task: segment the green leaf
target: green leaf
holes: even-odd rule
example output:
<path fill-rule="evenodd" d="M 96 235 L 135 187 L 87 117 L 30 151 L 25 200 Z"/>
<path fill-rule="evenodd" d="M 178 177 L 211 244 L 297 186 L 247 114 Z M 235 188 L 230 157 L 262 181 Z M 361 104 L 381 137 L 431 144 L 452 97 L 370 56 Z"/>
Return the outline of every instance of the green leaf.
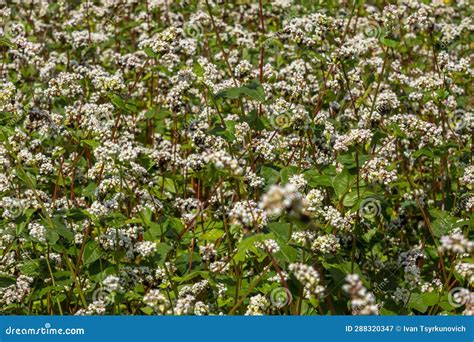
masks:
<path fill-rule="evenodd" d="M 147 315 L 152 315 L 154 312 L 153 308 L 149 307 L 142 307 L 140 310 Z"/>
<path fill-rule="evenodd" d="M 384 37 L 383 36 L 380 40 L 382 44 L 383 44 L 389 47 L 393 48 L 397 48 L 399 46 L 400 42 Z"/>
<path fill-rule="evenodd" d="M 309 170 L 304 172 L 304 178 L 308 181 L 308 185 L 311 187 L 320 187 L 318 186 L 332 187 L 332 181 L 331 176 L 327 175 L 323 175 L 319 173 L 315 170 Z"/>
<path fill-rule="evenodd" d="M 0 37 L 0 45 L 9 46 L 7 47 L 13 48 L 17 46 L 11 42 L 7 37 Z"/>
<path fill-rule="evenodd" d="M 434 208 L 429 210 L 429 214 L 436 219 L 430 223 L 433 231 L 433 234 L 437 237 L 441 237 L 442 235 L 446 235 L 449 231 L 453 229 L 456 223 L 457 219 L 450 215 L 448 212 Z"/>
<path fill-rule="evenodd" d="M 36 259 L 37 260 L 26 260 L 22 265 L 20 268 L 22 274 L 29 276 L 37 276 L 39 273 L 40 265 L 40 261 Z"/>
<path fill-rule="evenodd" d="M 280 177 L 280 173 L 276 170 L 275 169 L 268 166 L 264 166 L 261 168 L 260 175 L 260 176 L 264 178 L 265 179 L 265 183 L 269 186 L 272 184 L 273 184 L 277 183 Z"/>
<path fill-rule="evenodd" d="M 59 235 L 56 230 L 46 227 L 46 240 L 48 243 L 49 244 L 54 245 L 59 239 Z"/>
<path fill-rule="evenodd" d="M 155 257 L 155 261 L 157 261 L 159 265 L 163 265 L 166 260 L 166 258 L 168 254 L 173 248 L 167 244 L 165 243 L 158 243 L 156 247 L 156 251 L 157 255 Z"/>
<path fill-rule="evenodd" d="M 426 312 L 426 311 L 428 307 L 429 306 L 424 303 L 422 295 L 421 295 L 418 293 L 411 293 L 410 298 L 408 303 L 409 307 L 414 309 L 422 313 Z"/>
<path fill-rule="evenodd" d="M 216 94 L 215 97 L 217 99 L 223 98 L 236 99 L 241 97 L 239 96 L 246 96 L 254 100 L 261 102 L 265 102 L 265 93 L 263 88 L 258 82 L 254 81 L 249 84 L 242 87 L 236 87 L 225 89 Z"/>
<path fill-rule="evenodd" d="M 336 193 L 339 198 L 346 193 L 347 193 L 350 187 L 351 183 L 351 178 L 347 170 L 344 169 L 343 171 L 334 177 L 332 181 L 332 185 Z"/>
<path fill-rule="evenodd" d="M 54 226 L 55 227 L 49 228 L 55 230 L 59 235 L 63 237 L 69 242 L 73 241 L 74 239 L 74 235 L 72 231 L 66 227 L 59 217 L 55 217 L 52 219 Z"/>
<path fill-rule="evenodd" d="M 424 148 L 417 151 L 412 154 L 412 157 L 416 159 L 417 158 L 423 155 L 428 157 L 432 159 L 434 158 L 434 155 L 432 151 L 428 149 Z"/>
<path fill-rule="evenodd" d="M 144 48 L 144 52 L 148 55 L 147 56 L 152 58 L 160 56 L 158 55 L 160 54 L 156 54 L 152 49 L 147 47 L 148 48 Z"/>
<path fill-rule="evenodd" d="M 250 250 L 256 250 L 256 247 L 254 246 L 255 242 L 259 242 L 270 238 L 274 235 L 270 233 L 271 234 L 257 234 L 244 238 L 239 244 L 237 249 L 237 253 L 235 254 L 234 259 L 237 261 L 245 261 L 245 256 L 247 251 Z"/>
<path fill-rule="evenodd" d="M 96 147 L 100 146 L 100 142 L 94 140 L 84 139 L 86 140 L 82 140 L 82 143 L 87 145 L 93 148 L 98 148 Z"/>
<path fill-rule="evenodd" d="M 432 306 L 438 303 L 439 299 L 439 293 L 435 292 L 427 292 L 420 295 L 424 304 L 428 306 Z"/>
<path fill-rule="evenodd" d="M 267 225 L 270 230 L 278 237 L 284 241 L 288 241 L 290 237 L 290 225 L 289 223 L 279 222 L 272 222 Z"/>
<path fill-rule="evenodd" d="M 285 261 L 289 263 L 293 262 L 296 260 L 297 256 L 297 252 L 295 249 L 284 242 L 280 241 L 278 244 L 280 248 L 278 252 L 274 254 L 275 256 L 278 261 Z"/>
<path fill-rule="evenodd" d="M 15 277 L 7 275 L 0 275 L 0 288 L 4 288 L 12 285 L 16 283 Z"/>
<path fill-rule="evenodd" d="M 102 254 L 98 244 L 95 241 L 91 240 L 86 245 L 84 250 L 83 261 L 84 265 L 87 265 L 92 263 L 100 258 Z"/>
<path fill-rule="evenodd" d="M 200 239 L 205 240 L 211 241 L 215 241 L 222 237 L 224 235 L 224 231 L 220 229 L 213 229 L 209 231 L 202 235 Z"/>

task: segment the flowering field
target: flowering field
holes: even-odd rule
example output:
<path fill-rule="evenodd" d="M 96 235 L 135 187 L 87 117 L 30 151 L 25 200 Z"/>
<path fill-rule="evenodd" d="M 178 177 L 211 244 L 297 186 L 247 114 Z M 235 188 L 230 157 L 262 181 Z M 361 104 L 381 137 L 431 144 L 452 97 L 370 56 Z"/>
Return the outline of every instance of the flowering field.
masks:
<path fill-rule="evenodd" d="M 206 0 L 126 0 L 64 1 L 28 0 L 1 2 L 0 54 L 0 314 L 94 315 L 99 314 L 148 315 L 431 315 L 474 314 L 474 198 L 472 64 L 473 8 L 467 0 L 388 1 Z"/>

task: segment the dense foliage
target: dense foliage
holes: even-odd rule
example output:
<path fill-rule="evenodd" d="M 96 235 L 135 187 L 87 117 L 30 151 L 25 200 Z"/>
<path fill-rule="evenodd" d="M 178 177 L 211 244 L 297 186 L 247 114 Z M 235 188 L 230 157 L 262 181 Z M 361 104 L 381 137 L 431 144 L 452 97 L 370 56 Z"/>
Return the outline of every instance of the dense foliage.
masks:
<path fill-rule="evenodd" d="M 467 0 L 399 1 L 186 0 L 122 0 L 68 1 L 25 0 L 1 2 L 0 135 L 0 314 L 172 314 L 176 315 L 343 314 L 474 314 L 473 214 L 474 200 L 472 81 L 473 8 Z"/>

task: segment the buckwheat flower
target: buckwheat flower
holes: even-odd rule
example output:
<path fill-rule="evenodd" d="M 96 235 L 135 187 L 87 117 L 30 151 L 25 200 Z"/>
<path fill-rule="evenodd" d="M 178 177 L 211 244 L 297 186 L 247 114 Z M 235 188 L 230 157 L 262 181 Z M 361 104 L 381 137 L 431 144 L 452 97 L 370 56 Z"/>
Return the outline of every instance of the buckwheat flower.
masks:
<path fill-rule="evenodd" d="M 304 230 L 306 231 L 301 231 L 293 232 L 291 236 L 291 239 L 296 243 L 304 246 L 308 245 L 312 244 L 311 243 L 315 238 L 315 233 L 311 232 L 312 231 Z"/>
<path fill-rule="evenodd" d="M 47 232 L 45 227 L 41 224 L 33 222 L 32 222 L 28 224 L 28 229 L 30 236 L 42 243 L 46 243 L 46 234 Z"/>
<path fill-rule="evenodd" d="M 258 295 L 252 296 L 249 301 L 249 304 L 245 313 L 245 315 L 256 316 L 263 315 L 268 307 L 269 303 L 267 299 L 263 296 L 263 295 L 259 294 Z"/>
<path fill-rule="evenodd" d="M 14 108 L 11 103 L 12 100 L 16 91 L 16 89 L 12 82 L 7 82 L 5 83 L 0 83 L 0 111 L 10 111 Z"/>
<path fill-rule="evenodd" d="M 54 78 L 49 81 L 49 86 L 47 90 L 49 95 L 54 96 L 73 97 L 82 93 L 82 88 L 79 82 L 82 78 L 82 76 L 78 74 L 74 73 L 66 72 L 61 72 L 58 76 Z"/>
<path fill-rule="evenodd" d="M 395 169 L 389 171 L 390 162 L 386 158 L 375 157 L 365 162 L 361 169 L 361 176 L 365 178 L 369 182 L 376 182 L 388 185 L 393 182 L 397 181 L 397 170 Z"/>
<path fill-rule="evenodd" d="M 143 302 L 148 306 L 152 308 L 156 313 L 165 314 L 168 310 L 170 306 L 169 301 L 165 295 L 158 289 L 152 289 L 146 293 L 143 298 Z"/>
<path fill-rule="evenodd" d="M 465 315 L 472 315 L 473 312 L 474 314 L 474 293 L 472 292 L 468 289 L 464 288 L 460 288 L 452 294 L 452 301 L 456 304 L 460 306 L 465 306 L 465 309 L 462 314 Z"/>
<path fill-rule="evenodd" d="M 247 167 L 247 168 L 244 175 L 244 179 L 248 186 L 252 188 L 258 188 L 262 187 L 265 183 L 265 182 L 264 178 L 257 176 L 255 172 L 252 171 L 250 167 Z"/>
<path fill-rule="evenodd" d="M 104 279 L 102 284 L 107 292 L 112 292 L 114 291 L 121 292 L 123 289 L 120 283 L 120 278 L 111 274 Z"/>
<path fill-rule="evenodd" d="M 305 179 L 303 174 L 298 174 L 291 176 L 288 181 L 290 183 L 294 185 L 298 191 L 302 191 L 305 187 L 307 185 L 307 181 Z"/>
<path fill-rule="evenodd" d="M 255 242 L 255 246 L 264 250 L 271 254 L 277 253 L 280 249 L 279 245 L 278 244 L 275 240 L 271 239 L 267 239 L 261 242 Z"/>
<path fill-rule="evenodd" d="M 156 54 L 163 53 L 169 50 L 172 46 L 173 41 L 175 41 L 179 33 L 180 35 L 181 30 L 172 26 L 157 34 L 152 38 L 143 40 L 138 45 L 140 49 L 144 49 L 148 48 L 152 50 Z"/>
<path fill-rule="evenodd" d="M 212 273 L 221 274 L 225 274 L 229 268 L 230 267 L 230 263 L 225 261 L 215 261 L 211 263 L 210 262 L 209 269 Z"/>
<path fill-rule="evenodd" d="M 364 287 L 357 274 L 348 274 L 345 279 L 347 284 L 343 285 L 343 290 L 348 293 L 351 299 L 351 306 L 353 315 L 379 315 L 379 308 L 375 301 L 375 296 Z"/>
<path fill-rule="evenodd" d="M 209 243 L 204 246 L 199 246 L 199 250 L 201 255 L 202 260 L 207 262 L 212 261 L 214 260 L 217 254 L 214 243 Z"/>
<path fill-rule="evenodd" d="M 153 255 L 156 251 L 156 243 L 155 243 L 151 241 L 139 241 L 135 246 L 135 250 L 139 255 L 143 257 L 147 257 Z"/>
<path fill-rule="evenodd" d="M 75 314 L 75 315 L 80 316 L 103 315 L 106 313 L 106 303 L 103 301 L 99 300 L 97 301 L 92 302 L 94 303 L 90 303 L 86 309 L 79 309 Z"/>
<path fill-rule="evenodd" d="M 305 210 L 311 214 L 315 214 L 318 210 L 322 208 L 322 205 L 324 200 L 324 196 L 321 190 L 317 189 L 311 189 L 305 198 L 306 205 Z"/>
<path fill-rule="evenodd" d="M 471 165 L 471 166 L 466 167 L 466 168 L 462 177 L 460 180 L 461 184 L 467 185 L 466 186 L 470 189 L 472 189 L 474 185 L 474 166 Z"/>
<path fill-rule="evenodd" d="M 428 292 L 441 291 L 443 287 L 443 284 L 440 279 L 436 278 L 434 278 L 431 282 L 427 282 L 422 284 L 421 288 L 421 292 Z"/>
<path fill-rule="evenodd" d="M 332 18 L 320 13 L 313 13 L 306 16 L 297 18 L 293 18 L 284 26 L 283 31 L 289 39 L 297 44 L 303 44 L 309 46 L 313 46 L 317 44 L 320 44 L 326 35 L 330 31 L 338 28 L 340 23 Z"/>
<path fill-rule="evenodd" d="M 243 169 L 239 164 L 238 160 L 229 155 L 228 153 L 222 150 L 217 151 L 207 152 L 204 155 L 204 159 L 207 163 L 211 163 L 218 169 L 227 169 L 234 175 L 238 175 L 242 174 Z"/>
<path fill-rule="evenodd" d="M 120 75 L 112 75 L 102 74 L 104 75 L 99 75 L 93 78 L 92 83 L 96 88 L 100 90 L 105 92 L 112 91 L 119 91 L 125 88 L 125 85 Z"/>
<path fill-rule="evenodd" d="M 210 311 L 209 305 L 206 304 L 200 301 L 199 301 L 195 303 L 194 308 L 194 314 L 198 316 L 208 315 Z"/>
<path fill-rule="evenodd" d="M 239 225 L 247 227 L 251 227 L 255 226 L 257 227 L 261 227 L 265 226 L 267 221 L 266 214 L 263 210 L 259 209 L 254 201 L 248 199 L 248 201 L 235 202 L 232 208 L 228 214 L 233 224 Z"/>
<path fill-rule="evenodd" d="M 350 231 L 352 228 L 354 222 L 355 214 L 348 211 L 344 217 L 337 209 L 332 206 L 326 206 L 318 212 L 324 219 L 327 222 L 332 226 L 343 230 Z"/>
<path fill-rule="evenodd" d="M 443 254 L 448 254 L 462 256 L 465 254 L 471 254 L 474 250 L 474 242 L 467 239 L 459 228 L 455 228 L 449 235 L 442 236 L 440 240 L 441 244 L 438 248 L 438 251 Z"/>
<path fill-rule="evenodd" d="M 310 248 L 314 251 L 320 252 L 324 254 L 333 253 L 337 252 L 338 251 L 340 247 L 339 240 L 337 237 L 332 234 L 326 234 L 328 235 L 319 236 L 314 240 Z"/>
<path fill-rule="evenodd" d="M 318 297 L 324 293 L 324 287 L 320 283 L 320 278 L 319 274 L 312 266 L 300 263 L 294 263 L 289 265 L 289 271 L 293 273 L 297 280 L 303 285 L 304 289 L 304 294 L 305 298 L 309 299 L 313 297 Z"/>
<path fill-rule="evenodd" d="M 31 285 L 33 282 L 33 278 L 23 275 L 21 275 L 16 278 L 15 284 L 0 289 L 0 296 L 1 300 L 4 304 L 9 305 L 14 303 L 18 303 L 18 304 L 22 303 L 25 298 L 30 294 L 31 290 Z"/>
<path fill-rule="evenodd" d="M 275 274 L 274 275 L 269 277 L 268 280 L 268 281 L 272 282 L 276 282 L 283 283 L 283 282 L 288 280 L 289 278 L 289 274 L 286 272 L 282 270 L 279 271 L 281 272 L 275 272 Z"/>
<path fill-rule="evenodd" d="M 189 315 L 193 313 L 194 313 L 194 304 L 196 299 L 193 295 L 187 294 L 182 297 L 178 298 L 176 305 L 174 309 L 174 314 L 177 315 Z"/>
<path fill-rule="evenodd" d="M 455 268 L 456 272 L 460 274 L 463 278 L 467 280 L 470 285 L 473 286 L 474 284 L 474 264 L 470 263 L 465 263 L 459 262 L 461 263 L 456 264 Z"/>
<path fill-rule="evenodd" d="M 349 133 L 342 135 L 338 136 L 334 144 L 334 151 L 347 151 L 350 146 L 356 144 L 363 144 L 372 138 L 373 133 L 367 129 L 352 129 Z"/>

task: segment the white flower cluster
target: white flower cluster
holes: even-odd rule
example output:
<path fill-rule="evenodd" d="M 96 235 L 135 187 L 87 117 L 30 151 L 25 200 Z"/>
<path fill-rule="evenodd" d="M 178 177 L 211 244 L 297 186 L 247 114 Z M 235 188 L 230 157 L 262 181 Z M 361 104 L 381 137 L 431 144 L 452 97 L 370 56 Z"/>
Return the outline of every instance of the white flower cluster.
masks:
<path fill-rule="evenodd" d="M 461 262 L 457 264 L 456 263 L 455 269 L 457 273 L 461 275 L 464 279 L 466 279 L 468 283 L 472 286 L 474 285 L 474 264 L 465 262 Z"/>
<path fill-rule="evenodd" d="M 474 251 L 474 242 L 467 239 L 459 228 L 455 228 L 449 235 L 445 235 L 440 238 L 441 245 L 439 246 L 438 251 L 441 253 L 443 253 L 455 255 L 462 256 L 466 254 L 468 255 Z"/>
<path fill-rule="evenodd" d="M 311 246 L 312 251 L 323 253 L 321 254 L 336 253 L 339 249 L 340 247 L 339 238 L 338 238 L 332 234 L 328 234 L 326 235 L 318 236 L 313 242 Z"/>
<path fill-rule="evenodd" d="M 278 253 L 276 252 L 280 251 L 280 248 L 278 244 L 275 240 L 271 239 L 267 239 L 261 242 L 256 242 L 255 245 L 258 248 L 260 248 L 271 254 Z"/>
<path fill-rule="evenodd" d="M 31 290 L 31 286 L 33 282 L 33 278 L 24 275 L 20 275 L 16 280 L 15 284 L 0 289 L 0 294 L 1 302 L 5 304 L 5 305 L 9 305 L 15 303 L 20 303 L 30 294 Z"/>
<path fill-rule="evenodd" d="M 366 129 L 353 129 L 348 133 L 337 137 L 334 143 L 334 151 L 348 151 L 349 147 L 355 144 L 364 144 L 372 138 L 373 134 L 370 130 Z"/>
<path fill-rule="evenodd" d="M 259 209 L 254 201 L 248 199 L 248 201 L 235 202 L 232 208 L 228 214 L 232 221 L 232 223 L 246 227 L 261 227 L 265 226 L 267 221 L 266 214 L 263 210 Z"/>
<path fill-rule="evenodd" d="M 375 301 L 375 297 L 372 293 L 367 291 L 362 282 L 357 274 L 349 274 L 345 279 L 347 284 L 343 285 L 343 289 L 348 293 L 351 299 L 351 306 L 353 315 L 379 315 L 379 308 Z"/>
<path fill-rule="evenodd" d="M 254 316 L 263 315 L 267 308 L 269 304 L 268 300 L 263 296 L 263 295 L 259 294 L 258 295 L 252 296 L 249 301 L 249 305 L 247 306 L 247 310 L 244 315 L 247 315 Z"/>
<path fill-rule="evenodd" d="M 156 289 L 152 289 L 146 293 L 143 298 L 143 302 L 154 310 L 154 312 L 162 314 L 168 313 L 168 310 L 170 306 L 170 304 L 167 298 L 166 297 L 160 290 Z"/>
<path fill-rule="evenodd" d="M 289 269 L 294 275 L 299 282 L 303 284 L 304 290 L 304 294 L 306 298 L 317 297 L 321 296 L 325 291 L 324 287 L 320 283 L 320 278 L 319 274 L 312 266 L 300 263 L 294 263 L 289 265 Z"/>

